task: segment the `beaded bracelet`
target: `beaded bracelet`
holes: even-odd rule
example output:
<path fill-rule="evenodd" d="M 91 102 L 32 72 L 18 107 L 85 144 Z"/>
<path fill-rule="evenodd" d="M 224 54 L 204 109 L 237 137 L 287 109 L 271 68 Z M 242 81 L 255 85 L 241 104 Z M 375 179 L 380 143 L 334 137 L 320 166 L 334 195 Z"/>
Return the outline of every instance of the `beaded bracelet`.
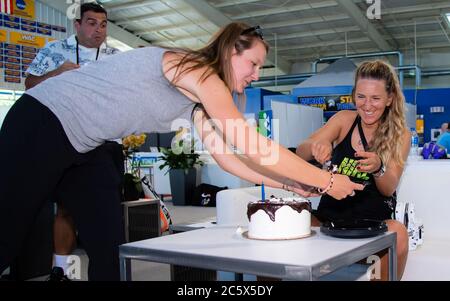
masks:
<path fill-rule="evenodd" d="M 321 188 L 317 188 L 318 193 L 323 194 L 327 193 L 328 191 L 332 189 L 334 181 L 334 174 L 331 170 L 330 172 L 330 176 L 331 175 L 329 184 L 328 185 L 325 189 L 322 190 Z"/>

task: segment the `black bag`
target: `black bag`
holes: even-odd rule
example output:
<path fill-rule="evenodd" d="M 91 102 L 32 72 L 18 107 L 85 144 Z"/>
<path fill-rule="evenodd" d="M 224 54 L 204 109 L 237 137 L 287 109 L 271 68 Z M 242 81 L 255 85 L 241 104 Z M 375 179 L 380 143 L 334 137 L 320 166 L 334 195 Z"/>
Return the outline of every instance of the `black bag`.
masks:
<path fill-rule="evenodd" d="M 228 189 L 228 187 L 220 187 L 213 185 L 202 183 L 195 188 L 193 197 L 192 202 L 190 205 L 195 206 L 211 207 L 215 207 L 216 205 L 216 193 L 222 190 Z"/>
<path fill-rule="evenodd" d="M 127 202 L 128 201 L 132 201 L 140 199 L 145 197 L 145 195 L 142 187 L 141 180 L 137 177 L 130 173 L 125 173 L 124 175 L 123 188 L 123 201 Z"/>

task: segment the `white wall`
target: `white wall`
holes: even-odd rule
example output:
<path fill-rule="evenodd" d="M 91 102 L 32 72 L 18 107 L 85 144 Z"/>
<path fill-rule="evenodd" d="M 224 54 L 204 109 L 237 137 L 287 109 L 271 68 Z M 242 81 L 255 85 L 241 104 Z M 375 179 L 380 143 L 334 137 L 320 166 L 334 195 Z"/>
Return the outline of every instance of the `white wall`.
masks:
<path fill-rule="evenodd" d="M 273 119 L 278 121 L 278 130 L 274 121 L 272 122 L 274 140 L 276 141 L 285 147 L 296 147 L 310 136 L 314 132 L 320 128 L 323 124 L 323 110 L 318 108 L 304 105 L 287 103 L 275 101 L 272 101 L 271 105 L 273 113 Z"/>
<path fill-rule="evenodd" d="M 37 0 L 35 6 L 36 21 L 47 23 L 49 24 L 62 26 L 66 27 L 67 31 L 66 33 L 58 32 L 53 32 L 52 38 L 59 39 L 65 38 L 75 32 L 74 30 L 73 21 L 68 19 L 66 15 L 55 9 Z"/>
<path fill-rule="evenodd" d="M 0 106 L 0 129 L 1 127 L 1 126 L 6 115 L 11 106 L 1 105 Z"/>

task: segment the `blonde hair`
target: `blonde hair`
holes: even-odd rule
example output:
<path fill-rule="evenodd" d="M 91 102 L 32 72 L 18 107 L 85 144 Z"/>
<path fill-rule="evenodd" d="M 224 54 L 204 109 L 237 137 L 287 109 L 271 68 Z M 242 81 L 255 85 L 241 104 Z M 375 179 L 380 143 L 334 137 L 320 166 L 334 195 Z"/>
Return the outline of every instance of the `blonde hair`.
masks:
<path fill-rule="evenodd" d="M 355 76 L 355 83 L 352 94 L 353 99 L 355 100 L 355 91 L 358 80 L 363 79 L 372 79 L 385 81 L 386 85 L 386 91 L 392 99 L 391 105 L 386 107 L 384 112 L 381 118 L 379 126 L 375 132 L 373 141 L 370 150 L 378 154 L 383 162 L 387 164 L 391 159 L 402 167 L 404 166 L 404 160 L 402 156 L 402 147 L 403 141 L 402 136 L 407 129 L 405 117 L 405 98 L 401 89 L 397 75 L 393 67 L 389 64 L 380 60 L 363 62 L 357 69 Z"/>
<path fill-rule="evenodd" d="M 177 49 L 185 54 L 181 60 L 171 68 L 176 68 L 175 75 L 171 83 L 175 85 L 180 78 L 190 72 L 204 67 L 208 67 L 202 75 L 200 79 L 200 83 L 204 81 L 211 75 L 216 74 L 221 78 L 232 94 L 234 87 L 234 78 L 231 63 L 231 58 L 234 48 L 239 56 L 245 50 L 249 49 L 254 45 L 255 41 L 259 41 L 263 43 L 268 53 L 269 46 L 256 31 L 248 31 L 251 27 L 245 23 L 239 22 L 232 22 L 220 30 L 215 34 L 207 45 L 200 49 L 196 50 Z M 245 96 L 243 94 L 238 94 L 238 99 L 241 103 L 237 106 L 241 108 L 244 101 L 245 103 Z"/>

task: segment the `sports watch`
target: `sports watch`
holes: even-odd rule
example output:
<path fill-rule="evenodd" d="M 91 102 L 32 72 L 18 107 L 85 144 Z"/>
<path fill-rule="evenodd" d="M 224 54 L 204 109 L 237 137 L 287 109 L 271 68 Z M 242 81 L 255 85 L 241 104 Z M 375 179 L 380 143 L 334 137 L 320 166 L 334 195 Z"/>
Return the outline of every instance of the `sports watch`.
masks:
<path fill-rule="evenodd" d="M 381 162 L 380 168 L 376 171 L 372 173 L 373 176 L 378 178 L 384 175 L 386 171 L 386 167 L 384 165 L 382 161 Z"/>

